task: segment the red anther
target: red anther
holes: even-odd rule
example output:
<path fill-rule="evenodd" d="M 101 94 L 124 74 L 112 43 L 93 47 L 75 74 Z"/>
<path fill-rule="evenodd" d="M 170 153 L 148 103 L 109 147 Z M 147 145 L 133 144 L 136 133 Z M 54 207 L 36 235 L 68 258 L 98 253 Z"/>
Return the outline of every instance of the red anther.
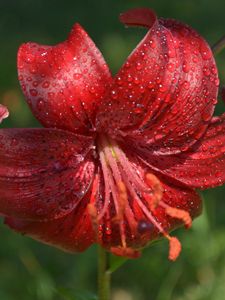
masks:
<path fill-rule="evenodd" d="M 114 254 L 118 256 L 128 257 L 129 258 L 134 258 L 132 259 L 140 257 L 140 251 L 138 251 L 128 247 L 111 247 L 110 251 Z"/>
<path fill-rule="evenodd" d="M 182 247 L 180 241 L 175 237 L 169 237 L 171 236 L 168 237 L 169 241 L 169 254 L 168 258 L 172 261 L 175 261 L 178 257 L 181 251 Z"/>
<path fill-rule="evenodd" d="M 181 209 L 175 208 L 168 206 L 165 209 L 166 215 L 167 213 L 170 217 L 180 219 L 184 222 L 186 228 L 190 228 L 192 225 L 192 220 L 190 214 L 186 211 Z"/>
<path fill-rule="evenodd" d="M 159 180 L 154 174 L 148 173 L 146 175 L 146 181 L 147 185 L 151 188 L 152 192 L 152 208 L 153 210 L 157 207 L 159 203 L 162 198 L 163 194 L 163 189 L 161 184 Z"/>

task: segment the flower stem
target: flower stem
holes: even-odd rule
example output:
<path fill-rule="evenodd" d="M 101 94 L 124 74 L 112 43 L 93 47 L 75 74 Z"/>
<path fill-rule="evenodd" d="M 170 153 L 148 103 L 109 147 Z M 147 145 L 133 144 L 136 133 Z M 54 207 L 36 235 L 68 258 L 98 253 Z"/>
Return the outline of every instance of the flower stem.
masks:
<path fill-rule="evenodd" d="M 98 249 L 98 296 L 99 296 L 98 300 L 110 300 L 110 285 L 111 273 L 109 270 L 109 255 L 99 244 Z"/>
<path fill-rule="evenodd" d="M 215 55 L 222 51 L 225 47 L 225 34 L 223 37 L 212 46 L 212 50 L 214 54 Z"/>

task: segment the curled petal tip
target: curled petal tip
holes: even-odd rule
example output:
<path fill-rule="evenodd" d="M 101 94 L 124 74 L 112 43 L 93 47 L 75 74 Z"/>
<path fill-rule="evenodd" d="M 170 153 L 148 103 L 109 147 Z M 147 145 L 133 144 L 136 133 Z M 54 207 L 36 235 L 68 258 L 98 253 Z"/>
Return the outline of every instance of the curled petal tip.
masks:
<path fill-rule="evenodd" d="M 135 8 L 137 9 L 132 9 L 120 14 L 120 18 L 119 16 L 120 21 L 126 25 L 131 26 L 141 26 L 149 28 L 151 28 L 154 24 L 157 18 L 157 17 L 154 11 L 150 9 L 146 8 Z"/>
<path fill-rule="evenodd" d="M 9 112 L 6 107 L 0 104 L 0 124 L 3 120 L 3 119 L 7 118 L 9 116 Z"/>

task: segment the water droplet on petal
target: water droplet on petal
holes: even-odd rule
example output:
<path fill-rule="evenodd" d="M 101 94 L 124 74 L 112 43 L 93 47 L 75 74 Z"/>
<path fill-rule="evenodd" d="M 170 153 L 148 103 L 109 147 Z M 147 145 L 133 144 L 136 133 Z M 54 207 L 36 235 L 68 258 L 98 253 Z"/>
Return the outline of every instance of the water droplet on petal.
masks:
<path fill-rule="evenodd" d="M 117 99 L 118 98 L 118 94 L 117 94 L 116 90 L 112 90 L 111 93 L 111 98 L 113 99 Z"/>
<path fill-rule="evenodd" d="M 44 106 L 44 102 L 42 98 L 40 98 L 39 100 L 38 98 L 37 105 L 38 110 L 42 110 Z"/>
<path fill-rule="evenodd" d="M 48 88 L 50 84 L 48 81 L 45 81 L 42 85 L 43 88 Z"/>
<path fill-rule="evenodd" d="M 29 91 L 32 97 L 33 95 L 34 97 L 37 96 L 38 93 L 36 89 L 30 89 L 30 91 Z"/>
<path fill-rule="evenodd" d="M 138 223 L 137 229 L 140 234 L 148 233 L 149 232 L 154 228 L 153 224 L 144 220 L 140 220 Z"/>
<path fill-rule="evenodd" d="M 74 72 L 73 77 L 75 80 L 79 80 L 80 79 L 82 75 L 79 73 L 75 73 Z"/>

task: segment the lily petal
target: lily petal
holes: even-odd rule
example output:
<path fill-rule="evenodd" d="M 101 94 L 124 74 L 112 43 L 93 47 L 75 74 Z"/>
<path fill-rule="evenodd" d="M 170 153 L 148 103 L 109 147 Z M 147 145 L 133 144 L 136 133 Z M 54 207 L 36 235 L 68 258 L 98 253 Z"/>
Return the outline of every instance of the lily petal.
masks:
<path fill-rule="evenodd" d="M 3 119 L 7 118 L 9 115 L 9 113 L 6 107 L 0 104 L 0 124 L 3 120 Z"/>
<path fill-rule="evenodd" d="M 120 15 L 120 21 L 128 26 L 141 26 L 145 27 L 150 28 L 153 26 L 156 21 L 157 17 L 155 13 L 155 12 L 150 9 L 146 8 L 135 8 L 137 9 L 132 9 L 125 12 Z"/>
<path fill-rule="evenodd" d="M 151 27 L 145 37 L 131 54 L 117 75 L 111 90 L 101 107 L 97 115 L 99 127 L 104 131 L 116 137 L 122 135 L 132 139 L 135 143 L 145 145 L 159 153 L 177 153 L 189 148 L 197 139 L 203 135 L 211 119 L 216 102 L 219 84 L 217 70 L 211 50 L 205 40 L 189 27 L 173 20 L 157 20 L 153 22 L 153 16 L 150 22 Z M 142 9 L 142 20 L 139 11 L 136 20 L 134 11 L 126 13 L 122 19 L 127 24 L 137 24 L 149 26 Z M 153 11 L 150 11 L 147 15 L 153 15 Z"/>
<path fill-rule="evenodd" d="M 193 147 L 190 151 L 178 155 L 164 156 L 156 156 L 148 158 L 149 163 L 161 170 L 161 172 L 186 184 L 190 187 L 204 189 L 221 185 L 225 182 L 225 171 L 224 173 L 225 166 L 225 113 L 222 116 L 213 118 L 203 138 L 197 143 Z"/>
<path fill-rule="evenodd" d="M 94 241 L 94 235 L 90 218 L 89 214 L 86 207 L 87 201 L 86 196 L 79 205 L 71 212 L 67 215 L 63 217 L 56 220 L 49 221 L 43 222 L 31 222 L 13 218 L 9 217 L 5 219 L 5 223 L 12 229 L 16 231 L 29 236 L 37 240 L 50 245 L 58 248 L 65 251 L 72 252 L 82 252 L 91 245 Z"/>
<path fill-rule="evenodd" d="M 92 181 L 94 170 L 94 164 L 91 157 L 92 153 L 93 142 L 91 138 L 79 136 L 66 131 L 51 129 L 0 129 L 0 213 L 6 215 L 13 217 L 31 220 L 43 220 L 57 218 L 69 213 L 77 205 L 79 201 L 86 193 L 89 188 Z"/>
<path fill-rule="evenodd" d="M 75 24 L 67 40 L 55 46 L 48 46 L 31 43 L 23 44 L 18 51 L 18 73 L 21 86 L 29 104 L 34 114 L 41 123 L 46 127 L 51 127 L 61 129 L 67 129 L 74 132 L 81 133 L 85 133 L 92 127 L 95 114 L 96 106 L 105 93 L 105 91 L 111 80 L 111 76 L 108 68 L 100 52 L 85 31 L 79 24 Z"/>

